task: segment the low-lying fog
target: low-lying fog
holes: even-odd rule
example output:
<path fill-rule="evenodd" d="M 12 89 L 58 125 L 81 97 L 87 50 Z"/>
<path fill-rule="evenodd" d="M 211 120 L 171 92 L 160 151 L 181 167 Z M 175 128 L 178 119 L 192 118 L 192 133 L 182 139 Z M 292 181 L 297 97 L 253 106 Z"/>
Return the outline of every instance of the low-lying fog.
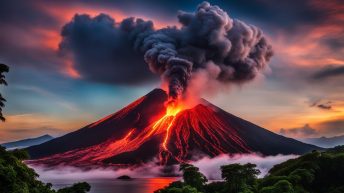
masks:
<path fill-rule="evenodd" d="M 127 175 L 133 178 L 151 178 L 165 176 L 167 175 L 163 173 L 164 167 L 162 166 L 158 166 L 154 164 L 146 164 L 139 167 L 127 169 L 102 168 L 98 167 L 86 170 L 79 168 L 67 166 L 52 168 L 47 168 L 40 166 L 32 166 L 39 175 L 41 179 L 45 181 L 62 179 L 75 180 L 77 181 L 91 179 L 110 179 L 116 178 L 122 175 Z M 290 159 L 298 157 L 296 155 L 285 155 L 267 156 L 263 156 L 256 154 L 236 154 L 231 156 L 225 155 L 221 155 L 214 158 L 204 157 L 196 161 L 190 163 L 199 168 L 202 173 L 207 176 L 208 179 L 217 180 L 221 179 L 220 166 L 235 163 L 242 163 L 240 164 L 251 163 L 256 164 L 261 173 L 259 177 L 266 175 L 270 168 L 275 165 Z M 175 174 L 179 174 L 178 165 L 174 165 L 173 170 Z"/>

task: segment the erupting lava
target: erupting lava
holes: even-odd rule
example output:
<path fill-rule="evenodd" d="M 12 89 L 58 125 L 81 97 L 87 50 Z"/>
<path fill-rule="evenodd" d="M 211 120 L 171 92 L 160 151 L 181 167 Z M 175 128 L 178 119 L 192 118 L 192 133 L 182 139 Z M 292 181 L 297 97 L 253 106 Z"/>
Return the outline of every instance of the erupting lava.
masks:
<path fill-rule="evenodd" d="M 27 162 L 32 164 L 59 165 L 70 165 L 84 167 L 92 165 L 114 165 L 119 166 L 140 164 L 153 161 L 159 164 L 173 164 L 194 160 L 202 156 L 213 157 L 222 154 L 259 152 L 263 155 L 301 153 L 315 148 L 275 134 L 251 123 L 234 116 L 202 99 L 198 105 L 191 107 L 181 102 L 165 104 L 168 99 L 166 92 L 160 89 L 156 89 L 117 112 L 76 131 L 37 146 L 28 148 L 30 155 L 34 159 Z"/>
<path fill-rule="evenodd" d="M 166 128 L 164 139 L 162 143 L 162 149 L 159 154 L 159 158 L 160 162 L 164 164 L 168 161 L 168 157 L 171 153 L 168 149 L 167 145 L 169 141 L 170 129 L 173 125 L 175 121 L 177 114 L 183 110 L 183 106 L 178 103 L 179 102 L 175 102 L 171 103 L 167 103 L 166 112 L 166 114 L 161 118 L 157 121 L 155 122 L 152 128 L 155 130 L 158 128 Z"/>

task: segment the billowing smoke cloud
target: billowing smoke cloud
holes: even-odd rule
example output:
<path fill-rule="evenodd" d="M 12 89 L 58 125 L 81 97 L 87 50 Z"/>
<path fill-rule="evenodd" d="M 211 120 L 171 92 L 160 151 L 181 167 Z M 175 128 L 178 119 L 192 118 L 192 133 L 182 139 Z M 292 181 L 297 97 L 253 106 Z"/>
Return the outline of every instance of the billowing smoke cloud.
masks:
<path fill-rule="evenodd" d="M 169 27 L 157 30 L 153 28 L 152 22 L 139 19 L 129 18 L 115 25 L 113 20 L 107 16 L 101 15 L 92 19 L 86 16 L 76 16 L 73 21 L 65 26 L 62 34 L 64 38 L 61 44 L 62 50 L 69 47 L 76 55 L 76 59 L 80 66 L 87 65 L 94 67 L 96 63 L 102 62 L 101 58 L 106 53 L 117 65 L 113 70 L 107 68 L 107 72 L 111 72 L 118 77 L 117 71 L 130 66 L 127 76 L 133 79 L 137 71 L 143 67 L 129 60 L 137 57 L 134 53 L 141 52 L 144 56 L 144 61 L 149 65 L 149 69 L 154 73 L 159 74 L 168 84 L 170 98 L 174 100 L 182 96 L 186 89 L 194 73 L 200 70 L 207 71 L 209 62 L 215 67 L 218 74 L 212 74 L 211 78 L 221 83 L 243 83 L 254 79 L 258 72 L 265 68 L 273 54 L 272 48 L 259 28 L 229 17 L 227 13 L 217 6 L 213 6 L 206 2 L 202 2 L 194 13 L 190 13 L 179 11 L 178 17 L 181 27 Z M 113 49 L 108 50 L 99 48 L 103 44 Z M 96 50 L 101 49 L 100 56 L 91 52 Z M 132 45 L 135 51 L 127 49 L 128 45 Z M 85 37 L 87 35 L 87 42 L 80 41 Z M 121 63 L 115 61 L 116 56 Z M 79 32 L 79 28 L 85 29 Z M 87 46 L 91 50 L 85 50 Z M 92 57 L 96 56 L 97 60 Z M 93 65 L 88 64 L 90 61 Z"/>
<path fill-rule="evenodd" d="M 80 15 L 76 14 L 72 21 L 64 26 L 61 33 L 63 39 L 59 46 L 60 53 L 67 57 L 71 54 L 75 63 L 74 66 L 84 79 L 98 82 L 114 84 L 137 84 L 141 82 L 152 80 L 154 77 L 147 67 L 143 60 L 143 54 L 134 50 L 130 41 L 128 31 L 133 35 L 142 34 L 147 30 L 152 30 L 154 25 L 150 22 L 144 22 L 138 18 L 135 22 L 132 17 L 124 21 L 118 25 L 109 15 L 101 14 L 93 18 L 87 15 Z"/>

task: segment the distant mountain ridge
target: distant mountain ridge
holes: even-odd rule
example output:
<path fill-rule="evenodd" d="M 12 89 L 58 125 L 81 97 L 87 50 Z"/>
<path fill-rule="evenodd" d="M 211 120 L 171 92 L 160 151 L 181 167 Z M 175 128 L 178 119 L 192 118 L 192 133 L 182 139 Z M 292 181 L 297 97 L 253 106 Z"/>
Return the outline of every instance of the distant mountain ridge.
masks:
<path fill-rule="evenodd" d="M 321 147 L 328 148 L 334 147 L 340 145 L 344 145 L 344 135 L 339 135 L 341 136 L 327 137 L 313 138 L 309 138 L 299 139 L 300 141 L 311 144 Z"/>
<path fill-rule="evenodd" d="M 0 145 L 4 147 L 7 149 L 25 148 L 30 146 L 42 144 L 43 143 L 51 140 L 55 138 L 51 136 L 47 134 L 45 135 L 33 138 L 24 139 L 16 141 L 4 143 Z"/>

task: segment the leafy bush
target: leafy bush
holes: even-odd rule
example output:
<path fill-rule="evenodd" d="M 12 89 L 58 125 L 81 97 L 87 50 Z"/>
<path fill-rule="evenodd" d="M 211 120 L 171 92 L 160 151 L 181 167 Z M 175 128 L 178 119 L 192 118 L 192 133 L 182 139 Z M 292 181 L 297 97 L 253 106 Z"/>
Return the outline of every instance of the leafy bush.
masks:
<path fill-rule="evenodd" d="M 27 166 L 21 161 L 28 158 L 27 152 L 20 150 L 15 150 L 10 152 L 5 150 L 5 148 L 0 146 L 0 192 L 3 193 L 56 193 L 56 191 L 52 189 L 52 185 L 50 183 L 46 184 L 38 180 L 38 174 L 32 169 Z M 70 187 L 64 188 L 57 191 L 57 193 L 84 193 L 90 190 L 90 185 L 84 182 L 82 183 L 77 183 Z"/>

